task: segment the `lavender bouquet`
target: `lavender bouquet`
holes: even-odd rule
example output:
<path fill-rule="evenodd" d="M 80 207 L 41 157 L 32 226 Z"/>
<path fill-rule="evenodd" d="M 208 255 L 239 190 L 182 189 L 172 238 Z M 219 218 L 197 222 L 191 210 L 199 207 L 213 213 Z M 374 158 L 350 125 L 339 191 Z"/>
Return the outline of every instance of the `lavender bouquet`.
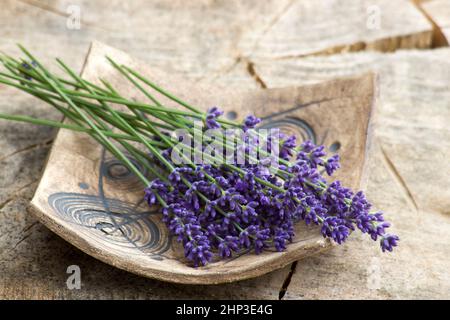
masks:
<path fill-rule="evenodd" d="M 270 247 L 282 252 L 294 237 L 294 224 L 302 220 L 307 224 L 319 225 L 323 236 L 341 245 L 356 228 L 380 243 L 382 251 L 392 251 L 400 237 L 386 232 L 390 225 L 379 211 L 373 211 L 363 192 L 354 192 L 330 178 L 340 165 L 338 154 L 327 156 L 324 146 L 316 146 L 310 140 L 297 145 L 295 136 L 287 136 L 275 129 L 265 130 L 257 128 L 261 120 L 253 115 L 246 116 L 242 124 L 224 119 L 220 108 L 214 107 L 204 112 L 178 98 L 129 67 L 119 64 L 107 57 L 111 64 L 147 98 L 149 102 L 138 102 L 125 98 L 107 81 L 102 79 L 102 87 L 81 78 L 60 60 L 56 60 L 68 77 L 62 78 L 52 73 L 24 48 L 20 47 L 26 58 L 18 59 L 2 54 L 0 58 L 5 70 L 0 73 L 0 83 L 17 88 L 46 102 L 61 112 L 68 121 L 61 122 L 18 115 L 0 114 L 0 118 L 67 129 L 87 133 L 132 171 L 143 183 L 143 196 L 150 206 L 157 205 L 162 207 L 163 220 L 169 230 L 183 245 L 186 258 L 196 267 L 218 258 L 228 258 L 235 254 L 252 250 L 257 254 Z M 171 107 L 161 103 L 159 96 L 176 105 Z M 137 165 L 148 170 L 152 177 L 144 176 Z"/>

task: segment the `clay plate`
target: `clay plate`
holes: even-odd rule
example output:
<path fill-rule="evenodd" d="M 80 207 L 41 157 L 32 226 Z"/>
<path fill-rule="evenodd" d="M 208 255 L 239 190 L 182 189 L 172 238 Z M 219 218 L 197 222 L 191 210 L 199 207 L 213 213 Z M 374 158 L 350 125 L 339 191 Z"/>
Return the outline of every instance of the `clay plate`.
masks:
<path fill-rule="evenodd" d="M 249 253 L 227 260 L 212 263 L 205 267 L 194 268 L 186 264 L 181 246 L 169 236 L 162 222 L 158 208 L 149 208 L 143 201 L 143 185 L 116 160 L 86 135 L 60 129 L 52 147 L 45 170 L 29 209 L 51 230 L 87 254 L 116 267 L 144 276 L 166 281 L 190 284 L 210 284 L 230 282 L 258 276 L 282 267 L 292 262 L 332 247 L 331 243 L 322 237 L 317 227 L 307 227 L 299 222 L 295 240 L 284 253 L 269 251 L 259 255 Z M 190 83 L 175 75 L 166 73 L 155 66 L 146 66 L 122 52 L 98 43 L 93 43 L 86 59 L 82 74 L 84 78 L 97 83 L 100 77 L 109 80 L 121 94 L 143 101 L 147 101 L 130 84 L 113 69 L 105 59 L 105 54 L 139 71 L 173 93 L 203 109 L 216 105 L 224 109 L 228 117 L 235 117 L 238 121 L 251 112 L 264 119 L 262 125 L 266 127 L 278 127 L 288 133 L 295 133 L 300 140 L 310 139 L 320 144 L 324 144 L 333 152 L 338 152 L 342 158 L 342 168 L 337 177 L 350 187 L 359 188 L 364 181 L 365 161 L 370 139 L 370 120 L 375 100 L 376 80 L 374 74 L 366 74 L 356 78 L 340 79 L 311 86 L 258 90 L 233 90 Z M 174 106 L 170 101 L 163 101 L 169 105 Z"/>

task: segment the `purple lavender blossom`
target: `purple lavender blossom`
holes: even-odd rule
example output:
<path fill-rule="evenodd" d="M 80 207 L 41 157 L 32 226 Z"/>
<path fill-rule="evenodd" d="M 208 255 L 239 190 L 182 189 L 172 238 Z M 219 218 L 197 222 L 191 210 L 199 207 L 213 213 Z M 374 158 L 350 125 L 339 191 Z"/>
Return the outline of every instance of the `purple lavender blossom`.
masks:
<path fill-rule="evenodd" d="M 289 232 L 281 228 L 277 228 L 274 235 L 274 244 L 277 251 L 282 251 L 286 249 L 286 246 L 291 239 Z"/>
<path fill-rule="evenodd" d="M 382 212 L 371 212 L 371 205 L 362 191 L 355 193 L 342 185 L 339 181 L 329 182 L 322 175 L 318 167 L 323 167 L 328 175 L 332 175 L 340 166 L 338 154 L 327 158 L 324 146 L 316 146 L 309 140 L 296 147 L 295 137 L 280 136 L 282 157 L 287 161 L 297 156 L 289 165 L 279 164 L 285 173 L 277 176 L 266 169 L 270 162 L 261 156 L 258 164 L 246 163 L 233 165 L 239 170 L 233 170 L 228 166 L 205 164 L 193 168 L 186 166 L 179 166 L 167 176 L 168 181 L 155 179 L 145 191 L 145 199 L 151 205 L 163 201 L 163 219 L 169 230 L 184 246 L 186 258 L 195 266 L 201 266 L 211 262 L 215 258 L 226 258 L 252 248 L 257 255 L 272 246 L 278 251 L 283 251 L 295 235 L 293 224 L 302 219 L 306 225 L 320 225 L 322 235 L 339 244 L 343 244 L 354 230 L 358 230 L 369 235 L 374 241 L 379 240 L 382 251 L 391 251 L 398 244 L 399 238 L 385 232 L 391 225 L 384 220 Z M 220 128 L 217 118 L 223 113 L 215 107 L 208 111 L 206 122 L 209 128 Z M 249 129 L 258 123 L 259 119 L 249 116 L 244 122 L 244 127 Z"/>
<path fill-rule="evenodd" d="M 239 246 L 238 241 L 239 243 L 239 238 L 235 236 L 226 236 L 225 239 L 221 239 L 218 246 L 219 255 L 223 258 L 227 258 L 232 256 L 232 252 L 236 252 L 239 251 Z"/>
<path fill-rule="evenodd" d="M 336 154 L 331 157 L 327 159 L 324 166 L 328 175 L 331 176 L 336 170 L 340 168 L 340 166 L 339 159 L 340 161 L 339 155 Z"/>
<path fill-rule="evenodd" d="M 400 240 L 398 236 L 389 234 L 387 234 L 383 236 L 381 241 L 380 244 L 381 247 L 383 252 L 387 251 L 386 250 L 391 252 L 394 249 L 392 248 L 398 245 L 398 241 Z"/>
<path fill-rule="evenodd" d="M 324 158 L 326 154 L 324 146 L 314 146 L 312 149 L 312 143 L 308 140 L 306 144 L 305 142 L 305 146 L 297 155 L 297 160 L 304 161 L 308 163 L 313 168 L 317 168 L 318 165 L 324 165 Z"/>
<path fill-rule="evenodd" d="M 316 148 L 316 145 L 310 140 L 308 140 L 304 142 L 300 145 L 300 150 L 306 153 L 310 153 L 312 150 Z"/>
<path fill-rule="evenodd" d="M 259 124 L 261 121 L 261 119 L 256 117 L 253 115 L 248 115 L 244 120 L 243 131 L 245 132 L 249 130 L 250 129 L 254 129 L 258 123 Z"/>
<path fill-rule="evenodd" d="M 267 243 L 270 238 L 270 233 L 271 233 L 269 228 L 266 228 L 262 229 L 260 228 L 255 231 L 254 236 L 255 240 L 254 241 L 255 253 L 260 254 L 263 250 L 263 249 L 268 247 L 268 243 Z"/>
<path fill-rule="evenodd" d="M 288 160 L 293 156 L 294 150 L 296 146 L 296 137 L 293 135 L 286 138 L 285 137 L 284 135 L 281 135 L 282 144 L 281 145 L 279 156 L 281 159 Z"/>
<path fill-rule="evenodd" d="M 223 114 L 223 111 L 219 110 L 220 109 L 216 107 L 212 107 L 207 111 L 205 123 L 207 128 L 210 129 L 217 129 L 221 127 L 221 125 L 217 122 L 217 118 Z"/>
<path fill-rule="evenodd" d="M 211 249 L 209 241 L 207 237 L 203 235 L 195 235 L 192 240 L 187 241 L 184 245 L 185 257 L 192 261 L 195 267 L 197 267 L 200 265 L 205 265 L 211 261 L 213 255 Z"/>
<path fill-rule="evenodd" d="M 323 220 L 322 227 L 321 231 L 324 237 L 332 238 L 336 243 L 341 244 L 346 240 L 350 233 L 350 229 L 346 226 L 344 221 L 338 217 L 332 216 L 328 216 Z"/>

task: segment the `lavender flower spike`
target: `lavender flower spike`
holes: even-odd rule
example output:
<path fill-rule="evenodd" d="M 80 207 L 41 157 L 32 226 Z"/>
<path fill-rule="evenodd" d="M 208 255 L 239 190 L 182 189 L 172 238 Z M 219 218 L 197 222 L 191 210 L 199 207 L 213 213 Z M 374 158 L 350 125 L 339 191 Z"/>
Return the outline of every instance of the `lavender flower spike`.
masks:
<path fill-rule="evenodd" d="M 392 252 L 393 248 L 394 247 L 398 245 L 398 241 L 400 240 L 398 236 L 390 234 L 385 234 L 382 238 L 380 244 L 381 247 L 383 252 L 387 251 L 385 250 Z"/>
<path fill-rule="evenodd" d="M 150 206 L 158 204 L 162 206 L 162 219 L 171 235 L 183 246 L 186 260 L 196 268 L 217 260 L 252 251 L 258 254 L 267 249 L 282 251 L 295 239 L 295 223 L 302 221 L 307 225 L 317 225 L 323 237 L 342 245 L 355 231 L 366 234 L 374 241 L 378 241 L 383 252 L 390 252 L 398 245 L 399 237 L 388 232 L 391 225 L 380 211 L 375 211 L 363 192 L 355 192 L 329 177 L 340 167 L 339 156 L 335 154 L 327 156 L 327 147 L 308 140 L 298 145 L 295 137 L 278 132 L 277 136 L 258 134 L 245 134 L 238 142 L 226 163 L 213 161 L 198 165 L 187 157 L 189 163 L 175 163 L 171 156 L 176 140 L 171 138 L 170 131 L 178 129 L 187 129 L 187 133 L 194 137 L 195 119 L 202 119 L 207 129 L 234 128 L 247 131 L 256 127 L 262 120 L 253 115 L 247 116 L 242 123 L 221 120 L 224 111 L 214 106 L 205 113 L 173 96 L 140 76 L 136 71 L 121 67 L 111 60 L 113 66 L 125 76 L 133 76 L 189 111 L 182 111 L 177 108 L 169 108 L 154 101 L 159 107 L 140 108 L 140 113 L 126 115 L 104 108 L 96 108 L 95 116 L 82 117 L 90 108 L 87 103 L 95 96 L 81 97 L 69 89 L 80 84 L 85 86 L 64 63 L 58 61 L 70 77 L 68 81 L 59 81 L 60 75 L 54 75 L 27 51 L 21 48 L 29 61 L 14 59 L 0 53 L 0 60 L 8 63 L 6 72 L 0 72 L 0 83 L 14 86 L 28 92 L 50 101 L 61 93 L 57 87 L 64 91 L 65 101 L 74 102 L 59 104 L 57 109 L 76 123 L 78 128 L 93 128 L 86 132 L 93 137 L 109 150 L 146 186 L 143 196 Z M 0 113 L 1 119 L 13 119 L 33 123 L 45 123 L 51 126 L 62 127 L 53 121 L 39 121 L 30 117 L 17 117 Z M 104 81 L 106 87 L 88 86 L 101 96 L 117 98 L 111 87 Z M 198 139 L 197 145 L 190 146 L 196 150 L 206 150 L 209 139 Z M 245 162 L 234 158 L 236 151 L 246 151 Z M 159 178 L 149 182 L 146 172 L 153 174 Z M 230 145 L 224 139 L 216 139 L 222 147 Z M 279 149 L 278 155 L 272 155 L 273 145 Z M 235 134 L 227 130 L 226 136 L 237 138 Z M 131 162 L 127 154 L 135 156 L 136 163 Z M 265 146 L 264 152 L 260 152 L 258 146 Z M 58 86 L 49 86 L 49 79 Z M 120 129 L 121 135 L 115 134 L 115 129 Z M 124 97 L 123 105 L 128 106 L 127 101 Z M 38 76 L 46 73 L 49 78 Z M 40 69 L 38 73 L 33 72 L 34 68 Z M 253 155 L 248 151 L 259 151 Z M 134 143 L 124 143 L 127 139 Z M 352 147 L 350 142 L 345 147 Z"/>
<path fill-rule="evenodd" d="M 223 111 L 222 111 L 216 107 L 212 107 L 207 111 L 205 123 L 207 128 L 210 129 L 217 129 L 221 127 L 219 123 L 218 123 L 216 119 L 223 114 Z"/>
<path fill-rule="evenodd" d="M 248 115 L 244 120 L 243 131 L 245 132 L 249 130 L 250 129 L 254 129 L 258 123 L 259 124 L 261 121 L 261 119 L 256 117 L 253 115 Z"/>

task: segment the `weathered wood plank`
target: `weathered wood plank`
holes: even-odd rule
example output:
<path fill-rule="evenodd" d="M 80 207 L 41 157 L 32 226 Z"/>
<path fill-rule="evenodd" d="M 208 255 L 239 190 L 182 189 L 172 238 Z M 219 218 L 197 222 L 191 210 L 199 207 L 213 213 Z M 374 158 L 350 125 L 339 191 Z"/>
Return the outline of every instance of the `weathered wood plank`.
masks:
<path fill-rule="evenodd" d="M 278 57 L 363 50 L 392 51 L 401 48 L 425 48 L 431 45 L 432 27 L 425 17 L 407 0 L 391 1 L 387 0 L 365 1 L 353 0 L 342 2 L 328 0 L 312 1 L 279 0 L 263 1 L 203 1 L 186 4 L 182 1 L 145 1 L 139 0 L 131 2 L 113 1 L 60 0 L 56 1 L 30 0 L 15 1 L 7 0 L 2 3 L 0 26 L 4 35 L 0 41 L 4 49 L 8 49 L 17 41 L 30 42 L 37 53 L 50 51 L 58 54 L 67 61 L 82 65 L 75 59 L 84 53 L 91 39 L 95 39 L 127 51 L 144 61 L 157 63 L 167 70 L 173 70 L 196 79 L 207 77 L 216 77 L 233 66 L 237 58 L 249 56 Z M 74 28 L 73 17 L 77 9 L 81 14 L 80 29 Z"/>
<path fill-rule="evenodd" d="M 366 50 L 391 51 L 403 48 L 425 48 L 430 47 L 432 38 L 432 26 L 416 7 L 408 0 L 391 1 L 387 0 L 355 0 L 345 1 L 317 0 L 294 1 L 290 7 L 276 20 L 270 28 L 262 33 L 255 33 L 247 34 L 246 40 L 240 43 L 241 49 L 246 55 L 257 58 L 278 58 Z"/>
<path fill-rule="evenodd" d="M 14 52 L 15 42 L 22 42 L 35 52 L 41 56 L 59 56 L 75 67 L 81 68 L 82 59 L 92 40 L 97 40 L 128 52 L 143 61 L 159 65 L 163 69 L 181 74 L 193 80 L 218 77 L 223 72 L 232 68 L 239 54 L 237 47 L 243 33 L 265 28 L 278 13 L 282 10 L 290 0 L 250 1 L 223 0 L 219 1 L 208 0 L 195 2 L 154 0 L 150 1 L 138 0 L 130 2 L 101 0 L 97 1 L 77 0 L 72 1 L 64 0 L 53 1 L 33 0 L 4 0 L 0 13 L 0 24 L 2 36 L 0 42 L 2 49 Z M 251 76 L 235 78 L 244 85 L 253 84 Z M 75 22 L 77 10 L 80 14 L 80 28 L 77 30 Z"/>
<path fill-rule="evenodd" d="M 400 51 L 394 54 L 362 53 L 337 56 L 284 60 L 275 62 L 260 61 L 255 63 L 255 70 L 268 87 L 274 87 L 305 83 L 312 83 L 330 78 L 373 70 L 379 73 L 380 83 L 380 99 L 376 116 L 375 135 L 378 141 L 371 160 L 369 180 L 367 192 L 375 207 L 385 210 L 387 219 L 393 221 L 393 231 L 398 233 L 402 240 L 399 249 L 392 254 L 382 254 L 366 236 L 353 236 L 348 244 L 323 255 L 302 260 L 297 266 L 297 270 L 288 289 L 286 298 L 448 298 L 450 290 L 450 276 L 448 269 L 450 262 L 450 218 L 448 209 L 450 205 L 449 175 L 450 169 L 450 132 L 447 125 L 450 120 L 450 49 L 445 48 L 431 51 Z"/>

